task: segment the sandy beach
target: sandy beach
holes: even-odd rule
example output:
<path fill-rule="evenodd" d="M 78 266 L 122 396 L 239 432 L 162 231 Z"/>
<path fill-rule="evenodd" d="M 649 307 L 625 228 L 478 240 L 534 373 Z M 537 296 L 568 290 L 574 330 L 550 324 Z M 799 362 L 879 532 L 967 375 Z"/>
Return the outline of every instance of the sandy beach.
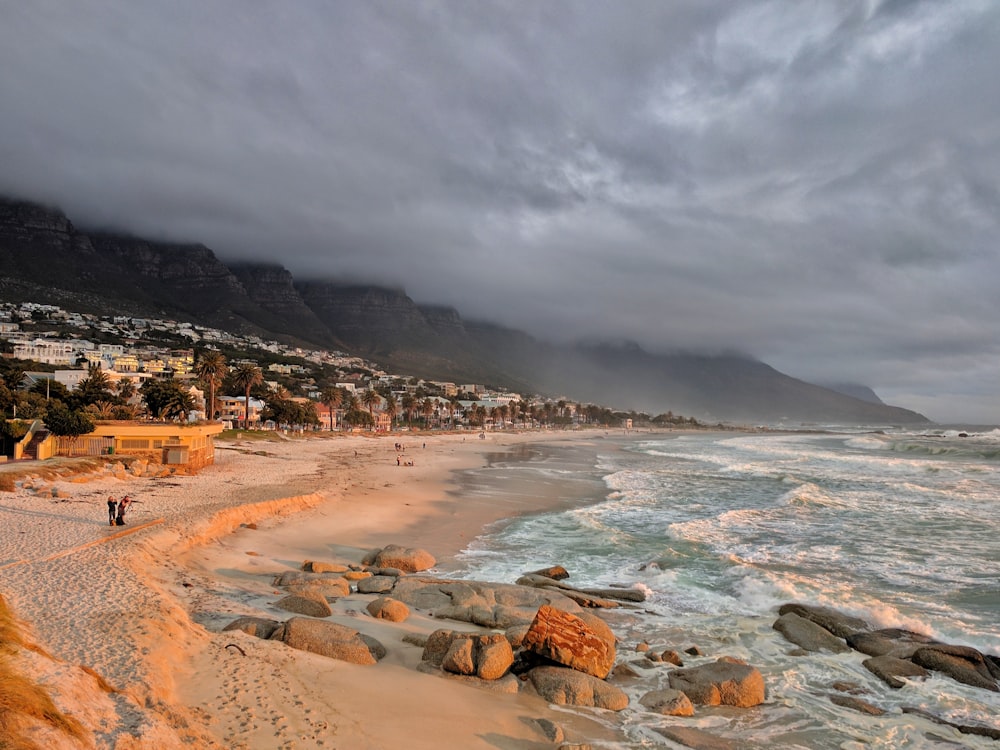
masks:
<path fill-rule="evenodd" d="M 218 443 L 215 464 L 192 476 L 117 478 L 109 472 L 20 485 L 0 497 L 0 591 L 29 627 L 33 639 L 51 658 L 31 651 L 19 655 L 22 667 L 50 689 L 58 705 L 92 729 L 98 748 L 180 747 L 271 748 L 537 748 L 553 746 L 529 719 L 548 717 L 565 728 L 568 742 L 611 736 L 605 727 L 577 712 L 557 711 L 533 695 L 503 696 L 416 671 L 422 650 L 403 639 L 444 627 L 472 630 L 473 626 L 436 620 L 417 611 L 401 624 L 375 620 L 364 609 L 371 596 L 354 594 L 336 601 L 331 619 L 379 639 L 389 654 L 375 666 L 358 666 L 233 632 L 218 632 L 238 616 L 288 617 L 271 605 L 284 593 L 272 586 L 274 575 L 300 568 L 305 560 L 357 563 L 371 549 L 394 543 L 428 550 L 446 572 L 448 561 L 491 521 L 556 506 L 561 498 L 511 495 L 501 503 L 484 497 L 462 497 L 454 481 L 456 471 L 485 465 L 489 455 L 532 441 L 599 439 L 584 433 L 425 436 L 405 434 L 379 437 L 351 436 L 266 442 L 246 439 Z M 105 499 L 128 494 L 136 501 L 125 528 L 108 526 Z M 54 733 L 38 730 L 37 737 L 45 747 L 82 747 Z"/>

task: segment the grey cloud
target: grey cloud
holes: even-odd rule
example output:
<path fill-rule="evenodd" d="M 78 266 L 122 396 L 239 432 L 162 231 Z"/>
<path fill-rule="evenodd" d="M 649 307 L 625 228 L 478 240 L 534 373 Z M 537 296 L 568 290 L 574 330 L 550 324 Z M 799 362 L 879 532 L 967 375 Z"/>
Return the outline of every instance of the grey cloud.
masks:
<path fill-rule="evenodd" d="M 937 419 L 1000 418 L 1000 387 L 983 374 L 1000 370 L 997 303 L 1000 106 L 991 93 L 1000 56 L 1000 9 L 985 0 L 942 2 L 628 2 L 303 2 L 139 4 L 116 0 L 67 4 L 23 3 L 6 8 L 0 32 L 0 190 L 60 204 L 76 221 L 208 244 L 223 258 L 277 259 L 299 276 L 345 276 L 402 285 L 419 301 L 453 304 L 468 318 L 492 318 L 550 338 L 631 338 L 651 348 L 741 349 L 795 375 L 826 381 L 860 380 Z"/>

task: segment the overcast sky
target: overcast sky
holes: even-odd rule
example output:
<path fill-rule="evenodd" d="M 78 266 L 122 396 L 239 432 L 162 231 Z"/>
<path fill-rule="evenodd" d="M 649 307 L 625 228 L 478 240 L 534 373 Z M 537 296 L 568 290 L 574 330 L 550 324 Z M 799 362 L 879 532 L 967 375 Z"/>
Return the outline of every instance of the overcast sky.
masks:
<path fill-rule="evenodd" d="M 205 242 L 220 258 L 268 260 L 282 264 L 298 278 L 346 278 L 402 286 L 417 302 L 455 305 L 465 318 L 495 320 L 549 339 L 628 338 L 655 352 L 681 348 L 740 349 L 798 378 L 867 383 L 885 400 L 942 421 L 1000 422 L 1000 7 L 996 0 L 844 0 L 588 2 L 198 0 L 156 3 L 133 0 L 0 0 L 0 192 L 58 204 L 79 225 L 100 224 L 157 238 Z"/>

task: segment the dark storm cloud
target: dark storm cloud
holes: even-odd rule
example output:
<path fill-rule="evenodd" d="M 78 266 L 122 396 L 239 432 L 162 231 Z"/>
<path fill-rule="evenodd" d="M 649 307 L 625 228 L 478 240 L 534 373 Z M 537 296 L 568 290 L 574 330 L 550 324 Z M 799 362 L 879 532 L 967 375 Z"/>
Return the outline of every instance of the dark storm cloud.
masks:
<path fill-rule="evenodd" d="M 236 2 L 145 4 L 116 0 L 70 3 L 7 3 L 0 26 L 0 190 L 59 204 L 79 223 L 118 227 L 152 236 L 205 242 L 222 257 L 278 260 L 299 276 L 337 276 L 403 285 L 419 301 L 454 304 L 466 317 L 494 319 L 548 337 L 631 338 L 650 348 L 741 349 L 797 377 L 869 383 L 886 399 L 942 419 L 1000 421 L 1000 310 L 997 218 L 1000 214 L 1000 103 L 993 94 L 1000 55 L 1000 7 L 986 0 L 773 2 Z"/>

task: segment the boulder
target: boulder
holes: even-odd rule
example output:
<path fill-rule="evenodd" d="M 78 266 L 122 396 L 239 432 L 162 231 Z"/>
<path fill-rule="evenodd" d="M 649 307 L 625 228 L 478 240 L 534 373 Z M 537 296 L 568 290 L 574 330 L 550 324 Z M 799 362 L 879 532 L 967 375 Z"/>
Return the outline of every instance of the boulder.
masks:
<path fill-rule="evenodd" d="M 912 661 L 922 667 L 944 673 L 958 682 L 995 692 L 1000 692 L 997 684 L 985 662 L 983 655 L 974 648 L 939 644 L 917 648 L 912 657 Z"/>
<path fill-rule="evenodd" d="M 275 578 L 273 584 L 278 587 L 287 587 L 295 585 L 301 585 L 312 584 L 322 586 L 334 586 L 339 587 L 343 585 L 344 580 L 341 574 L 329 573 L 315 573 L 300 571 L 286 571 Z"/>
<path fill-rule="evenodd" d="M 403 603 L 388 597 L 379 597 L 370 602 L 366 607 L 367 612 L 377 619 L 383 619 L 392 622 L 401 622 L 408 618 L 410 613 L 409 608 Z"/>
<path fill-rule="evenodd" d="M 845 639 L 849 636 L 857 633 L 871 631 L 871 625 L 864 620 L 828 608 L 796 603 L 788 603 L 781 606 L 778 611 L 779 616 L 787 614 L 795 614 L 818 625 L 841 639 Z"/>
<path fill-rule="evenodd" d="M 765 701 L 765 687 L 763 677 L 757 669 L 740 660 L 724 657 L 712 663 L 692 668 L 674 670 L 669 675 L 669 687 L 682 691 L 695 703 L 705 705 L 727 705 L 739 707 L 749 707 L 757 705 Z"/>
<path fill-rule="evenodd" d="M 447 672 L 462 675 L 474 675 L 476 671 L 475 658 L 474 654 L 475 648 L 472 637 L 464 635 L 453 639 L 442 661 L 442 669 Z"/>
<path fill-rule="evenodd" d="M 475 650 L 476 676 L 486 680 L 497 680 L 507 674 L 514 662 L 514 652 L 504 634 L 480 634 L 474 638 Z"/>
<path fill-rule="evenodd" d="M 291 647 L 348 662 L 363 665 L 375 664 L 386 655 L 385 647 L 376 640 L 348 627 L 333 622 L 296 617 L 290 619 L 272 635 L 272 639 L 278 639 Z"/>
<path fill-rule="evenodd" d="M 313 596 L 305 596 L 297 594 L 291 594 L 274 603 L 274 607 L 287 611 L 312 617 L 327 617 L 332 614 L 332 610 L 325 598 Z"/>
<path fill-rule="evenodd" d="M 427 662 L 423 662 L 416 667 L 418 671 L 443 677 L 453 680 L 497 694 L 506 695 L 515 695 L 520 692 L 521 686 L 520 680 L 512 674 L 508 674 L 497 680 L 485 680 L 473 675 L 461 675 L 445 671 Z"/>
<path fill-rule="evenodd" d="M 383 594 L 392 591 L 397 579 L 394 577 L 378 575 L 358 580 L 356 585 L 359 594 Z"/>
<path fill-rule="evenodd" d="M 223 632 L 228 631 L 238 630 L 259 638 L 268 639 L 281 626 L 281 622 L 272 619 L 250 616 L 246 616 L 237 619 L 225 626 L 222 630 Z"/>
<path fill-rule="evenodd" d="M 551 703 L 563 705 L 587 706 L 619 711 L 627 707 L 629 698 L 623 691 L 591 675 L 563 667 L 544 666 L 534 668 L 528 673 L 531 683 L 540 696 Z"/>
<path fill-rule="evenodd" d="M 554 580 L 563 580 L 568 578 L 571 576 L 564 567 L 560 565 L 553 566 L 530 572 L 525 574 L 531 576 L 542 576 Z"/>
<path fill-rule="evenodd" d="M 297 583 L 284 587 L 288 593 L 315 598 L 334 599 L 349 595 L 351 591 L 349 582 L 340 576 L 336 578 L 321 579 L 303 583 Z"/>
<path fill-rule="evenodd" d="M 528 573 L 517 579 L 516 584 L 520 585 L 546 589 L 550 588 L 558 590 L 579 603 L 583 606 L 609 608 L 619 606 L 616 602 L 620 601 L 635 602 L 643 602 L 646 598 L 645 593 L 639 589 L 628 587 L 588 588 L 577 588 L 538 573 Z"/>
<path fill-rule="evenodd" d="M 672 716 L 694 716 L 694 707 L 687 695 L 679 690 L 667 689 L 648 692 L 640 698 L 640 704 L 655 713 Z"/>
<path fill-rule="evenodd" d="M 422 660 L 435 667 L 441 667 L 444 659 L 449 649 L 452 642 L 458 634 L 454 631 L 446 629 L 439 629 L 432 632 L 426 639 L 423 649 Z"/>
<path fill-rule="evenodd" d="M 871 657 L 861 662 L 864 667 L 891 687 L 897 689 L 902 688 L 907 682 L 902 677 L 912 677 L 925 678 L 929 676 L 929 672 L 925 669 L 908 660 L 902 659 L 885 654 L 881 656 Z"/>
<path fill-rule="evenodd" d="M 510 584 L 492 583 L 407 576 L 398 580 L 392 595 L 412 608 L 429 612 L 435 617 L 452 619 L 471 623 L 492 629 L 504 630 L 515 625 L 530 624 L 540 606 L 547 605 L 569 612 L 582 612 L 580 606 L 557 591 L 536 589 Z"/>
<path fill-rule="evenodd" d="M 573 669 L 603 679 L 607 677 L 614 665 L 616 651 L 614 637 L 607 625 L 595 618 L 584 619 L 580 616 L 558 610 L 548 606 L 541 606 L 538 611 L 524 639 L 523 646 L 536 654 Z"/>
<path fill-rule="evenodd" d="M 306 572 L 319 573 L 346 573 L 349 569 L 347 565 L 337 563 L 320 561 L 311 561 L 307 560 L 302 563 L 302 570 Z"/>
<path fill-rule="evenodd" d="M 835 653 L 845 653 L 851 650 L 844 641 L 822 626 L 793 612 L 787 612 L 779 617 L 773 624 L 773 628 L 782 634 L 789 641 L 810 652 L 827 651 Z"/>
<path fill-rule="evenodd" d="M 458 632 L 447 630 L 436 630 L 429 636 L 425 645 L 422 659 L 430 665 L 439 666 L 445 671 L 455 674 L 473 676 L 488 681 L 499 680 L 507 674 L 514 662 L 514 652 L 504 634 L 495 633 L 483 634 Z"/>
<path fill-rule="evenodd" d="M 428 551 L 417 548 L 407 548 L 393 544 L 371 552 L 362 560 L 362 564 L 370 566 L 396 568 L 407 573 L 414 573 L 432 568 L 436 564 L 436 560 Z"/>
<path fill-rule="evenodd" d="M 848 645 L 855 650 L 870 656 L 879 656 L 888 654 L 900 658 L 909 658 L 919 647 L 936 642 L 931 637 L 911 631 L 897 628 L 889 628 L 863 633 L 857 633 L 850 635 L 846 638 Z"/>

